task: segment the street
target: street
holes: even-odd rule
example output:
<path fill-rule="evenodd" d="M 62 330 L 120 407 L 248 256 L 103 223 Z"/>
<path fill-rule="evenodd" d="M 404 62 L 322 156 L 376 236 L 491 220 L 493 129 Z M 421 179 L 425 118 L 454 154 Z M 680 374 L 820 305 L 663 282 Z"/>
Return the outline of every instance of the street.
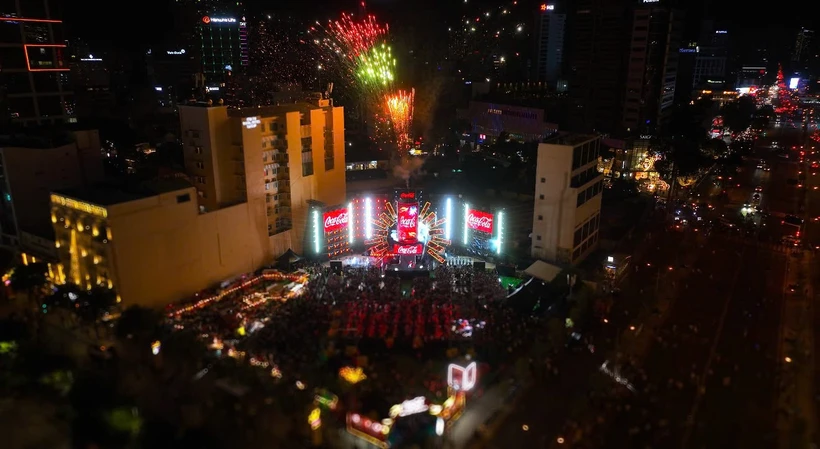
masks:
<path fill-rule="evenodd" d="M 783 236 L 794 235 L 797 229 L 781 220 L 787 214 L 803 214 L 798 189 L 806 189 L 810 196 L 819 195 L 811 183 L 803 188 L 788 182 L 798 177 L 798 163 L 775 157 L 765 142 L 760 142 L 738 173 L 716 185 L 717 177 L 705 180 L 692 191 L 692 201 L 714 204 L 712 215 L 737 224 L 734 228 L 705 230 L 706 226 L 670 227 L 657 213 L 641 224 L 628 276 L 623 282 L 611 314 L 595 333 L 595 337 L 616 347 L 621 360 L 610 360 L 607 366 L 624 369 L 616 377 L 598 372 L 608 355 L 603 351 L 569 354 L 561 361 L 558 374 L 540 377 L 485 443 L 484 447 L 505 447 L 512 443 L 525 447 L 596 447 L 619 448 L 650 447 L 719 448 L 731 447 L 772 448 L 781 443 L 783 431 L 777 417 L 789 412 L 779 407 L 784 329 L 781 322 L 787 301 L 796 295 L 786 288 L 803 259 L 802 252 L 783 242 Z M 744 218 L 739 211 L 758 192 L 760 212 Z M 806 215 L 820 216 L 820 196 L 812 204 Z M 800 142 L 799 134 L 777 136 L 782 143 Z M 765 158 L 772 171 L 756 169 L 759 158 Z M 627 379 L 634 393 L 615 382 Z M 813 234 L 820 236 L 820 225 Z"/>

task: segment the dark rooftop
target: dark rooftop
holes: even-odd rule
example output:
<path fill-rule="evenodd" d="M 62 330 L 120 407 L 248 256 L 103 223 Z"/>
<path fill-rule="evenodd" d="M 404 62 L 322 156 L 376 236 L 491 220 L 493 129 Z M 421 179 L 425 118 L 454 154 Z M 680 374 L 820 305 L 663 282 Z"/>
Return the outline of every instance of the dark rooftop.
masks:
<path fill-rule="evenodd" d="M 577 146 L 598 137 L 597 135 L 588 134 L 560 133 L 556 136 L 547 138 L 542 143 L 560 145 Z"/>
<path fill-rule="evenodd" d="M 144 182 L 135 186 L 122 186 L 100 185 L 87 188 L 63 189 L 54 193 L 104 207 L 137 200 L 192 187 L 192 186 L 187 180 L 176 178 L 169 178 L 167 179 L 158 179 Z"/>

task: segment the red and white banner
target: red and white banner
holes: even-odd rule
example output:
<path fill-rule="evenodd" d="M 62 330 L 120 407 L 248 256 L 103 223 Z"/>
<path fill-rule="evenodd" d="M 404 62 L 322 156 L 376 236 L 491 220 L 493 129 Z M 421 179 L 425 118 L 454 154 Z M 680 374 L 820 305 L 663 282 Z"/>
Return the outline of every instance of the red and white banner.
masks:
<path fill-rule="evenodd" d="M 420 243 L 416 244 L 406 245 L 395 244 L 393 248 L 393 253 L 396 255 L 423 255 L 424 245 Z"/>
<path fill-rule="evenodd" d="M 468 209 L 467 214 L 467 226 L 471 229 L 492 234 L 493 230 L 493 224 L 494 216 L 493 214 L 473 209 Z"/>
<path fill-rule="evenodd" d="M 418 216 L 419 208 L 417 202 L 399 202 L 397 206 L 397 239 L 400 243 L 405 244 L 414 243 L 418 241 Z"/>
<path fill-rule="evenodd" d="M 348 227 L 349 221 L 349 214 L 347 209 L 340 209 L 324 213 L 323 217 L 324 219 L 324 232 L 327 233 Z"/>

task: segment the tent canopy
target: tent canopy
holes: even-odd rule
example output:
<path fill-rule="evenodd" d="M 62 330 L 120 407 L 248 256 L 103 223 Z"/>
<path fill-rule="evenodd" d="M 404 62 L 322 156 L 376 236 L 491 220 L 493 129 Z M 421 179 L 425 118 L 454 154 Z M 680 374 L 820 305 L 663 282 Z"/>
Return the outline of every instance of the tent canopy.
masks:
<path fill-rule="evenodd" d="M 526 274 L 547 283 L 552 282 L 555 278 L 562 270 L 562 268 L 540 260 L 536 261 L 525 270 L 525 274 Z"/>
<path fill-rule="evenodd" d="M 302 260 L 302 257 L 300 256 L 291 249 L 288 250 L 276 259 L 280 263 L 291 264 L 296 263 Z"/>

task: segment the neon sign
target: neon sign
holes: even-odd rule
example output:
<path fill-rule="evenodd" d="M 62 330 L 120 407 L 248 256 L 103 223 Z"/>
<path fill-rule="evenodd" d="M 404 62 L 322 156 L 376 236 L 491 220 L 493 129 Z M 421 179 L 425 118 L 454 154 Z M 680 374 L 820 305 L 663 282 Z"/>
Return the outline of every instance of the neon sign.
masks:
<path fill-rule="evenodd" d="M 544 12 L 545 11 L 550 11 L 554 10 L 555 6 L 556 5 L 545 4 L 541 4 L 540 7 L 540 11 Z"/>
<path fill-rule="evenodd" d="M 206 24 L 215 23 L 235 23 L 238 21 L 234 18 L 222 17 L 213 17 L 205 16 L 202 18 L 202 22 Z"/>
<path fill-rule="evenodd" d="M 170 50 L 166 52 L 169 55 L 183 55 L 187 52 L 186 51 L 185 49 L 182 49 L 178 50 Z"/>
<path fill-rule="evenodd" d="M 248 117 L 243 120 L 243 126 L 247 129 L 251 129 L 256 128 L 260 123 L 261 125 L 261 119 L 260 121 L 259 117 L 253 116 L 255 117 Z"/>
<path fill-rule="evenodd" d="M 476 362 L 471 362 L 466 368 L 455 364 L 450 364 L 448 367 L 448 385 L 457 391 L 468 391 L 475 387 L 477 380 L 477 366 Z"/>

